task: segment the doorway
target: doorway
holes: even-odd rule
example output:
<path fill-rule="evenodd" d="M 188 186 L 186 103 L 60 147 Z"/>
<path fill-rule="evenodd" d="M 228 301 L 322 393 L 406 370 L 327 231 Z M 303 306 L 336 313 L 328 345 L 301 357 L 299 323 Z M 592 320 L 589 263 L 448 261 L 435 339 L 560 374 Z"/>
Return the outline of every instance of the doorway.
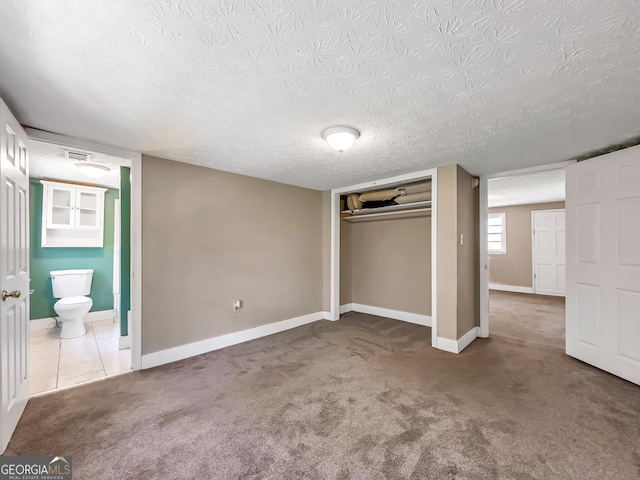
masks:
<path fill-rule="evenodd" d="M 489 336 L 490 298 L 498 298 L 498 294 L 490 296 L 490 292 L 508 292 L 521 295 L 541 294 L 562 296 L 564 292 L 565 277 L 564 270 L 564 234 L 565 166 L 574 162 L 567 162 L 547 166 L 483 176 L 480 180 L 481 312 L 481 336 Z M 524 296 L 512 295 L 511 302 Z"/>
<path fill-rule="evenodd" d="M 130 188 L 123 188 L 130 178 L 131 158 L 31 138 L 29 143 L 30 165 L 30 294 L 29 351 L 30 396 L 39 395 L 131 371 L 131 354 L 127 317 L 122 311 L 129 311 L 129 282 L 125 281 L 130 272 L 129 255 L 121 255 L 123 244 L 126 252 L 130 247 L 129 228 L 121 228 L 121 218 L 130 219 L 130 214 L 121 215 L 122 208 L 130 209 Z M 53 291 L 53 271 L 91 270 L 91 308 L 84 318 L 86 334 L 62 339 L 63 321 L 53 305 L 59 300 Z M 86 174 L 84 168 L 88 164 L 98 167 Z M 77 205 L 84 197 L 89 199 L 85 205 Z"/>
<path fill-rule="evenodd" d="M 15 118 L 4 102 L 0 98 L 0 120 L 2 124 L 0 131 L 0 194 L 5 201 L 0 202 L 0 230 L 6 233 L 2 236 L 2 250 L 4 261 L 0 262 L 0 288 L 2 295 L 0 310 L 0 355 L 3 368 L 1 387 L 2 408 L 0 438 L 4 451 L 29 399 L 29 342 L 31 326 L 30 312 L 30 207 L 34 205 L 30 201 L 29 156 L 29 143 L 34 140 L 54 144 L 131 157 L 131 174 L 120 178 L 128 178 L 131 203 L 129 221 L 122 220 L 122 226 L 130 225 L 131 248 L 122 248 L 123 253 L 129 251 L 131 268 L 129 276 L 122 272 L 121 278 L 130 280 L 130 312 L 129 321 L 131 364 L 135 371 L 141 368 L 141 255 L 141 181 L 142 161 L 140 154 L 43 131 L 28 128 L 28 134 Z M 74 224 L 74 230 L 82 230 L 89 225 L 98 217 L 98 209 L 93 205 L 86 205 L 87 198 L 80 195 L 73 200 L 80 203 L 80 212 L 71 212 L 71 204 L 58 206 L 57 213 L 63 212 L 62 218 L 66 216 L 69 225 Z M 46 225 L 46 230 L 61 224 L 58 215 L 55 220 Z M 83 240 L 83 233 L 75 231 L 76 240 Z M 75 322 L 76 327 L 84 325 L 83 317 L 81 322 Z M 92 227 L 92 240 L 97 240 Z M 71 192 L 73 188 L 67 188 L 67 193 Z M 51 239 L 57 236 L 51 232 Z M 121 291 L 125 290 L 123 281 Z"/>

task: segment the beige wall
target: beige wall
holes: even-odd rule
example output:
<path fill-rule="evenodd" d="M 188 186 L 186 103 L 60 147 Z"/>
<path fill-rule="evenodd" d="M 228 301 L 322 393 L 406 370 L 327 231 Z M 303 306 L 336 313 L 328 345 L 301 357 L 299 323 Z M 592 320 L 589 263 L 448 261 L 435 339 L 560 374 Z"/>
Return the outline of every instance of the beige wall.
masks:
<path fill-rule="evenodd" d="M 479 257 L 477 241 L 478 233 L 478 188 L 474 189 L 471 184 L 472 176 L 456 164 L 438 169 L 437 200 L 438 241 L 437 248 L 438 281 L 437 306 L 438 336 L 456 341 L 475 326 L 479 326 L 479 272 L 478 267 Z M 459 245 L 460 233 L 464 236 L 463 246 Z"/>
<path fill-rule="evenodd" d="M 437 306 L 438 336 L 455 340 L 457 339 L 457 243 L 457 169 L 455 165 L 439 168 L 437 178 L 437 201 L 436 206 L 438 210 L 437 247 Z"/>
<path fill-rule="evenodd" d="M 146 354 L 323 310 L 323 193 L 143 155 L 142 181 L 142 259 L 144 274 L 142 281 L 142 353 Z M 243 300 L 243 308 L 237 313 L 231 312 L 234 299 Z"/>
<path fill-rule="evenodd" d="M 353 222 L 341 221 L 341 242 L 350 253 L 341 256 L 342 266 L 341 284 L 346 284 L 341 291 L 341 303 L 354 303 L 431 316 L 431 216 L 407 218 L 390 218 Z"/>
<path fill-rule="evenodd" d="M 495 284 L 528 287 L 532 287 L 532 237 L 531 212 L 538 210 L 565 209 L 565 202 L 545 203 L 493 208 L 489 209 L 489 213 L 505 213 L 506 221 L 507 245 L 507 254 L 489 254 L 489 282 Z"/>

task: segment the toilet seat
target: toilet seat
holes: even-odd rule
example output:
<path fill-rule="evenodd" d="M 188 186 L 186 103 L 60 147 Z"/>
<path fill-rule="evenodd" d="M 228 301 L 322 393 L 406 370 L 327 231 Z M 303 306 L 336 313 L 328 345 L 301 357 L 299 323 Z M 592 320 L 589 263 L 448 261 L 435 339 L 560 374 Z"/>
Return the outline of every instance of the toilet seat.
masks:
<path fill-rule="evenodd" d="M 85 296 L 73 296 L 71 297 L 66 297 L 59 299 L 56 303 L 56 305 L 63 306 L 79 305 L 87 303 L 92 302 L 92 298 Z"/>

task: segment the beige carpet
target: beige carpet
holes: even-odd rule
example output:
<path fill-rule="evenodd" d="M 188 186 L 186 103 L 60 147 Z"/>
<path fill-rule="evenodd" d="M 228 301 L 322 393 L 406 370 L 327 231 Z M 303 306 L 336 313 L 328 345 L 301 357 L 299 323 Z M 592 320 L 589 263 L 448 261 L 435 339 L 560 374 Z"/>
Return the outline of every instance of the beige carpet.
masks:
<path fill-rule="evenodd" d="M 325 321 L 158 368 L 119 377 L 31 400 L 6 454 L 25 455 L 47 454 L 72 455 L 76 479 L 144 478 L 353 479 L 640 479 L 640 388 L 566 356 L 563 352 L 563 299 L 500 293 L 492 295 L 492 339 L 476 341 L 459 356 L 431 349 L 429 328 L 361 314 L 348 313 L 338 322 Z"/>

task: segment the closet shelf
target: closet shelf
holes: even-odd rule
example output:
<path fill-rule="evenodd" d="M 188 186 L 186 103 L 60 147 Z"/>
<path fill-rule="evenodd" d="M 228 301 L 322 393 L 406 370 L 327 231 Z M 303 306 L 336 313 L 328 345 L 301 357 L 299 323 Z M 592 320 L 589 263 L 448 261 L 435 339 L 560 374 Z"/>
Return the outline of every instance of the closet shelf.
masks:
<path fill-rule="evenodd" d="M 430 215 L 431 209 L 431 201 L 424 201 L 409 204 L 397 205 L 392 205 L 384 207 L 357 210 L 353 211 L 347 210 L 342 212 L 342 220 L 351 222 L 381 219 L 380 217 L 387 217 L 391 216 L 399 218 L 404 218 Z"/>

